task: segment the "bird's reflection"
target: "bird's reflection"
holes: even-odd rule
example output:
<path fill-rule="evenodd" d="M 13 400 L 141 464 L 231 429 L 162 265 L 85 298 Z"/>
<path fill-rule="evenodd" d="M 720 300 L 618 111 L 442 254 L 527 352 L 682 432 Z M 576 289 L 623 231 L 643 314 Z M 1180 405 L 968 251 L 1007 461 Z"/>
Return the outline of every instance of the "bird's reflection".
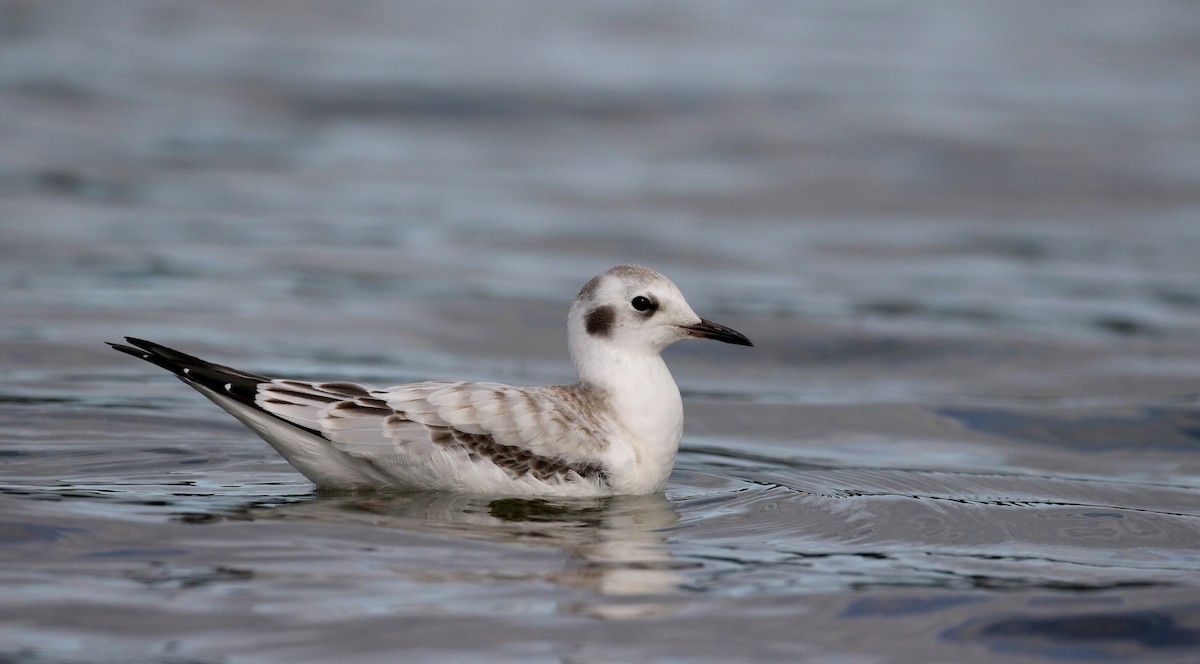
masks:
<path fill-rule="evenodd" d="M 564 587 L 588 590 L 597 594 L 596 601 L 578 602 L 559 610 L 613 619 L 656 615 L 672 611 L 685 580 L 681 572 L 683 565 L 673 559 L 665 539 L 680 519 L 675 507 L 663 495 L 536 499 L 486 497 L 431 492 L 388 494 L 321 494 L 309 500 L 268 507 L 248 506 L 226 516 L 253 519 L 296 519 L 353 523 L 445 534 L 470 540 L 556 548 L 569 555 L 569 562 L 563 569 L 547 570 L 544 579 Z"/>

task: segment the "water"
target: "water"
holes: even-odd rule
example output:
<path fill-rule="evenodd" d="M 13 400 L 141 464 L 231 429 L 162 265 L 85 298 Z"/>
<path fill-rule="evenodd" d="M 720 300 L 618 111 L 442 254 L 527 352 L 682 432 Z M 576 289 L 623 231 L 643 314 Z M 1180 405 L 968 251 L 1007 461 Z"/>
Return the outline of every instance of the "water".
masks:
<path fill-rule="evenodd" d="M 0 3 L 0 578 L 0 662 L 797 662 L 1197 661 L 1200 654 L 1200 199 L 1200 13 L 1188 3 L 1082 4 L 808 3 L 803 7 L 652 3 L 455 5 L 440 3 L 30 3 Z M 701 314 L 748 333 L 756 348 L 684 343 L 667 351 L 687 405 L 684 447 L 665 495 L 589 501 L 530 501 L 442 495 L 319 495 L 260 440 L 170 376 L 101 345 L 134 334 L 265 374 L 389 383 L 435 378 L 476 378 L 529 384 L 568 381 L 565 308 L 586 278 L 620 261 L 641 261 L 672 276 Z"/>

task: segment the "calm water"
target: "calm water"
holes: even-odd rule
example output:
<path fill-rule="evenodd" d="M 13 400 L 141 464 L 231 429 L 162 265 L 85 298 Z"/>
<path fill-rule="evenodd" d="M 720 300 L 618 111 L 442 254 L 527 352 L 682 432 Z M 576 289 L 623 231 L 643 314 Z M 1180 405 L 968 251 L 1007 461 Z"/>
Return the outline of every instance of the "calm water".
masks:
<path fill-rule="evenodd" d="M 340 3 L 35 2 L 0 1 L 0 627 L 0 662 L 851 662 L 1200 661 L 1200 9 L 1193 3 L 806 3 L 804 8 L 734 3 Z M 587 277 L 621 261 L 641 261 L 673 277 L 699 312 L 749 334 L 755 349 L 685 343 L 667 352 L 688 406 L 682 453 L 665 496 L 551 502 L 448 495 L 319 495 L 263 442 L 171 376 L 102 346 L 127 334 L 154 339 L 229 364 L 272 375 L 393 383 L 450 376 L 530 384 L 568 381 L 565 308 Z"/>

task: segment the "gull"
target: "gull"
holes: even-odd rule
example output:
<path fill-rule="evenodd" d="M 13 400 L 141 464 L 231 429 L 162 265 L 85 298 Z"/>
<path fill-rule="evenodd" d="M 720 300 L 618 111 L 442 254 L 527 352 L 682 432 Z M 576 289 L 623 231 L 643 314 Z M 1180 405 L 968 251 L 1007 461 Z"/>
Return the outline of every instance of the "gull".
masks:
<path fill-rule="evenodd" d="M 651 494 L 663 490 L 673 466 L 684 424 L 681 395 L 660 353 L 675 341 L 696 337 L 752 347 L 749 338 L 730 328 L 698 317 L 672 281 L 648 268 L 624 263 L 593 277 L 579 292 L 568 314 L 568 350 L 579 380 L 571 385 L 520 387 L 488 382 L 434 381 L 379 388 L 342 381 L 316 382 L 272 378 L 215 364 L 150 341 L 125 337 L 126 344 L 108 342 L 113 348 L 166 369 L 251 428 L 319 489 L 430 491 L 519 496 L 597 496 Z"/>

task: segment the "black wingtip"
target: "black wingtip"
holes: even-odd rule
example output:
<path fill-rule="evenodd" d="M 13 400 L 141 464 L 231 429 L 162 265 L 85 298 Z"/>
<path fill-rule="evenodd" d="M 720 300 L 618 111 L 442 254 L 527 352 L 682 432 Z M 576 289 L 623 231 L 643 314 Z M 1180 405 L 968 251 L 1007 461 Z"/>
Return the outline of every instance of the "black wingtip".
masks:
<path fill-rule="evenodd" d="M 149 359 L 149 354 L 144 350 L 128 346 L 120 343 L 110 342 L 104 342 L 115 350 L 142 359 Z"/>
<path fill-rule="evenodd" d="M 244 405 L 275 418 L 293 427 L 318 436 L 322 435 L 321 431 L 309 428 L 282 418 L 263 409 L 257 402 L 259 384 L 272 382 L 272 378 L 213 363 L 151 341 L 130 337 L 124 337 L 128 344 L 104 342 L 115 350 L 144 360 L 169 371 L 187 384 L 200 391 L 240 419 L 241 415 L 222 401 L 217 399 L 217 395 L 230 398 Z"/>
<path fill-rule="evenodd" d="M 133 337 L 125 337 L 126 344 L 110 342 L 105 342 L 115 350 L 149 362 L 174 374 L 188 383 L 225 393 L 248 404 L 253 404 L 259 383 L 270 382 L 270 378 L 210 362 L 154 342 Z"/>
<path fill-rule="evenodd" d="M 184 368 L 197 365 L 208 365 L 208 362 L 153 342 L 133 337 L 124 337 L 125 342 L 130 345 L 112 342 L 104 342 L 109 346 L 118 351 L 147 361 L 177 374 L 181 373 Z"/>

